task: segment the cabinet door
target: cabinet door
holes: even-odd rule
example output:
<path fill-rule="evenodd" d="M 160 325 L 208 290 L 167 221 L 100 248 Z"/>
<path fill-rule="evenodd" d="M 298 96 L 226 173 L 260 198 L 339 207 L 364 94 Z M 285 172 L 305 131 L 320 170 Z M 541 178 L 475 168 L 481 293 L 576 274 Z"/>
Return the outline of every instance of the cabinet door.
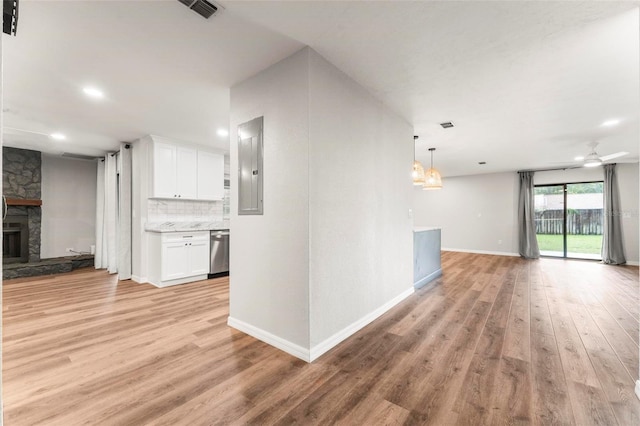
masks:
<path fill-rule="evenodd" d="M 153 196 L 161 198 L 172 198 L 177 196 L 176 177 L 176 147 L 173 145 L 155 142 L 153 148 Z"/>
<path fill-rule="evenodd" d="M 210 259 L 209 250 L 209 240 L 203 241 L 193 241 L 189 246 L 189 255 L 190 267 L 189 276 L 208 274 L 210 267 L 209 257 Z"/>
<path fill-rule="evenodd" d="M 198 150 L 197 157 L 198 162 L 197 167 L 197 198 L 204 200 L 222 200 L 224 197 L 224 156 L 219 154 Z"/>
<path fill-rule="evenodd" d="M 176 177 L 177 193 L 180 198 L 196 199 L 197 195 L 197 151 L 194 149 L 178 147 L 176 151 Z"/>
<path fill-rule="evenodd" d="M 162 264 L 161 271 L 162 269 L 161 277 L 162 281 L 171 280 L 190 276 L 189 269 L 189 243 L 185 242 L 174 242 L 170 243 L 162 243 L 162 249 L 161 260 Z"/>

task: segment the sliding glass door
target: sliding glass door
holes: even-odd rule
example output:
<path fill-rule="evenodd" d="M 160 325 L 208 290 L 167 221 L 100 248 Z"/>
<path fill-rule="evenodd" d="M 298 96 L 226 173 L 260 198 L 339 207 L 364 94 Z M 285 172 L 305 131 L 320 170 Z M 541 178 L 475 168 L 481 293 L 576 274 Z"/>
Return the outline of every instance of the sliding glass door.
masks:
<path fill-rule="evenodd" d="M 536 232 L 541 255 L 547 256 L 601 260 L 600 254 L 602 242 L 603 210 L 603 182 L 579 183 L 535 186 Z"/>

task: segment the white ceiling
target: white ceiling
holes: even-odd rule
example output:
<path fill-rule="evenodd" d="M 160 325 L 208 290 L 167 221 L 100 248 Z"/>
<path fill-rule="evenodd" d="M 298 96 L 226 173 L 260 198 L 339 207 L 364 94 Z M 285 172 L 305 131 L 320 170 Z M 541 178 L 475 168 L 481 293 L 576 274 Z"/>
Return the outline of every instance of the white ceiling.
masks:
<path fill-rule="evenodd" d="M 92 155 L 116 148 L 119 141 L 132 141 L 148 133 L 228 149 L 228 139 L 216 135 L 217 128 L 227 128 L 229 120 L 229 87 L 302 48 L 301 43 L 251 23 L 233 13 L 224 12 L 207 21 L 175 0 L 163 1 L 20 1 L 17 37 L 3 36 L 4 95 L 3 100 L 4 126 L 38 132 L 44 135 L 6 129 L 5 144 L 24 146 L 50 153 L 71 152 Z M 106 99 L 99 102 L 88 98 L 81 92 L 84 85 L 99 86 L 106 94 Z M 47 136 L 56 130 L 68 136 L 65 142 L 55 142 Z"/>
<path fill-rule="evenodd" d="M 230 87 L 308 44 L 413 124 L 419 138 L 417 157 L 427 162 L 427 147 L 436 147 L 435 164 L 445 176 L 571 165 L 575 156 L 588 153 L 587 142 L 598 141 L 600 155 L 629 150 L 624 161 L 637 161 L 640 101 L 639 16 L 637 2 L 336 2 L 311 2 L 221 1 L 226 10 L 207 22 L 176 1 L 38 2 L 22 0 L 17 37 L 3 36 L 4 96 L 4 123 L 7 127 L 30 130 L 44 135 L 5 129 L 5 143 L 54 153 L 63 151 L 94 155 L 116 147 L 118 141 L 132 140 L 148 133 L 225 148 L 229 141 L 216 135 L 216 129 L 228 127 Z M 85 98 L 80 88 L 90 83 L 104 88 L 108 98 L 100 103 Z M 67 142 L 55 142 L 45 136 L 56 130 L 68 134 Z M 618 126 L 603 129 L 600 124 L 611 117 L 622 120 Z M 455 128 L 443 131 L 437 124 L 453 120 Z"/>

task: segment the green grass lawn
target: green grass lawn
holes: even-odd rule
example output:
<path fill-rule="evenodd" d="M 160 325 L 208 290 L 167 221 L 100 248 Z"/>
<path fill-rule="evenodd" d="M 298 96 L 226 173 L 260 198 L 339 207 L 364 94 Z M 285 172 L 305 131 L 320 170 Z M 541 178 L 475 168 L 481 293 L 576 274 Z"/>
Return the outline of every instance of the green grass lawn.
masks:
<path fill-rule="evenodd" d="M 599 254 L 601 250 L 602 240 L 602 235 L 567 235 L 567 245 L 568 252 L 574 253 L 595 254 Z M 563 235 L 540 234 L 536 234 L 540 251 L 554 251 L 563 252 Z"/>

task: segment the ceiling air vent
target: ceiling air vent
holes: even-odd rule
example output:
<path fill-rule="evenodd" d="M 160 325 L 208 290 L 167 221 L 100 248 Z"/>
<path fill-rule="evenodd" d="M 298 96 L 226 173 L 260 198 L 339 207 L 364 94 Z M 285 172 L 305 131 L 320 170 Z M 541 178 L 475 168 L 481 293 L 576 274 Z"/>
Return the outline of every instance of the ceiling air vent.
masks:
<path fill-rule="evenodd" d="M 215 5 L 210 2 L 206 0 L 177 0 L 179 1 L 191 9 L 195 12 L 207 19 L 214 15 L 218 9 Z"/>
<path fill-rule="evenodd" d="M 441 127 L 447 129 L 445 128 L 450 128 L 454 127 L 453 123 L 451 122 L 442 122 L 444 123 L 440 123 Z"/>
<path fill-rule="evenodd" d="M 64 157 L 77 159 L 94 161 L 95 160 L 100 157 L 71 153 L 65 152 L 60 156 Z"/>

